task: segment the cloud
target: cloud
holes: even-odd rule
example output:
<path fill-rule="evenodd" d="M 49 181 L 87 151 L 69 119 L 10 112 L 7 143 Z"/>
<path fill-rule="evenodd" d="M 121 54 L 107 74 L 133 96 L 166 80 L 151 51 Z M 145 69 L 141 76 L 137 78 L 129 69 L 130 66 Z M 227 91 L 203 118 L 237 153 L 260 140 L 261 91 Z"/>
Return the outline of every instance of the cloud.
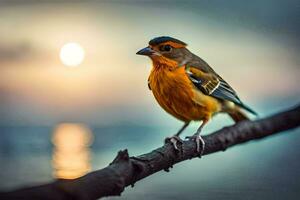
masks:
<path fill-rule="evenodd" d="M 25 59 L 31 55 L 33 54 L 33 49 L 31 45 L 29 43 L 25 42 L 18 43 L 12 44 L 5 44 L 0 42 L 0 62 L 7 61 L 19 61 Z"/>

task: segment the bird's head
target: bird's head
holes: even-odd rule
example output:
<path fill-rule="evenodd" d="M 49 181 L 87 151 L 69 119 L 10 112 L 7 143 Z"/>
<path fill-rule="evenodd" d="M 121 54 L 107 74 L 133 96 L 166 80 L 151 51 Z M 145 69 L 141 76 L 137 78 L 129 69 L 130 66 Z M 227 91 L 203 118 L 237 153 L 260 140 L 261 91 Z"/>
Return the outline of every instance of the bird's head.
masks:
<path fill-rule="evenodd" d="M 163 37 L 158 37 L 153 39 L 149 41 L 149 45 L 146 47 L 137 52 L 136 54 L 141 55 L 149 56 L 152 60 L 153 62 L 164 63 L 176 63 L 176 65 L 183 65 L 192 57 L 192 53 L 188 51 L 187 47 L 186 49 L 187 44 L 177 39 L 171 37 L 165 36 L 161 36 Z"/>

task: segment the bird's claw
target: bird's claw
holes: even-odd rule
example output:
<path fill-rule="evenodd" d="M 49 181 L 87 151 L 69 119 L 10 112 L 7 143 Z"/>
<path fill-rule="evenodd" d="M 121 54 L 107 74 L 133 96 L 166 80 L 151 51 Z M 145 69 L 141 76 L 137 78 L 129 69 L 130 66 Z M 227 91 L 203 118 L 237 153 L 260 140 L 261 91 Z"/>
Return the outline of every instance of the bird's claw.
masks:
<path fill-rule="evenodd" d="M 182 139 L 178 136 L 175 135 L 170 137 L 165 138 L 165 141 L 163 142 L 167 143 L 171 143 L 176 151 L 178 152 L 180 150 L 177 145 L 179 143 L 181 146 L 183 142 Z"/>
<path fill-rule="evenodd" d="M 194 135 L 185 137 L 190 140 L 194 140 L 196 144 L 196 150 L 199 155 L 200 159 L 203 154 L 205 147 L 205 143 L 203 139 L 200 135 L 196 134 Z"/>

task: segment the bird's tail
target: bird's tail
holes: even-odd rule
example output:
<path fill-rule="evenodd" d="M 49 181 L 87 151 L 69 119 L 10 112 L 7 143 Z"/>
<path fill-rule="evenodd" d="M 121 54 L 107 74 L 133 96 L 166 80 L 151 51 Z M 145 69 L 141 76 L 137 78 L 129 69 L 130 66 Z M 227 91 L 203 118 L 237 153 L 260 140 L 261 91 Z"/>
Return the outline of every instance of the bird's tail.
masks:
<path fill-rule="evenodd" d="M 259 115 L 252 109 L 248 106 L 242 103 L 242 104 L 239 105 L 240 107 L 246 110 L 254 115 L 258 116 L 256 115 Z"/>
<path fill-rule="evenodd" d="M 248 116 L 242 111 L 237 107 L 233 110 L 234 111 L 228 113 L 230 116 L 236 123 L 241 121 L 248 120 L 249 120 Z"/>

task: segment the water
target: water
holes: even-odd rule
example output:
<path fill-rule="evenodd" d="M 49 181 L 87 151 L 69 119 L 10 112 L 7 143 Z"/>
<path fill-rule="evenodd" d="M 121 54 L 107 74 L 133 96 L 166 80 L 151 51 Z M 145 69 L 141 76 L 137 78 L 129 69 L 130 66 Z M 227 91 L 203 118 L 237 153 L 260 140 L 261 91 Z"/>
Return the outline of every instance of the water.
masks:
<path fill-rule="evenodd" d="M 138 182 L 134 188 L 127 188 L 121 197 L 110 197 L 106 199 L 200 199 L 246 199 L 297 199 L 300 195 L 300 165 L 298 145 L 300 140 L 300 130 L 298 129 L 264 139 L 237 146 L 224 152 L 216 153 L 202 158 L 184 162 L 175 166 L 170 173 L 160 172 Z M 0 154 L 0 189 L 5 190 L 45 183 L 53 180 L 52 158 L 53 146 L 51 140 L 54 127 L 1 127 Z M 162 139 L 170 133 L 170 128 L 164 127 L 121 126 L 113 127 L 90 127 L 94 138 L 93 143 L 90 148 L 92 170 L 99 169 L 108 165 L 120 149 L 128 148 L 131 155 L 135 155 L 148 152 L 162 144 Z M 193 125 L 186 133 L 192 132 Z M 171 129 L 176 130 L 177 126 Z"/>

